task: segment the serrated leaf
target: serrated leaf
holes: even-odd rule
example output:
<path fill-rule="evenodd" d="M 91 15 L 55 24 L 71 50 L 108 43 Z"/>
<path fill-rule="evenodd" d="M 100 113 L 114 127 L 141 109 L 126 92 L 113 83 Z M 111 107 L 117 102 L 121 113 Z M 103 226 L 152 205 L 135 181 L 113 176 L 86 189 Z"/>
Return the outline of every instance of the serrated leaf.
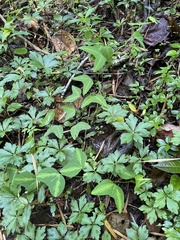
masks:
<path fill-rule="evenodd" d="M 153 166 L 163 171 L 171 173 L 180 173 L 180 161 L 165 161 L 163 162 L 159 162 L 158 164 L 154 165 Z"/>
<path fill-rule="evenodd" d="M 75 125 L 76 126 L 71 127 L 70 131 L 71 135 L 74 140 L 78 137 L 80 131 L 89 129 L 92 127 L 90 125 L 84 122 L 80 122 Z"/>
<path fill-rule="evenodd" d="M 72 103 L 76 100 L 81 96 L 81 89 L 75 86 L 72 86 L 72 94 L 66 98 L 63 102 L 71 102 Z"/>
<path fill-rule="evenodd" d="M 107 107 L 107 104 L 105 99 L 102 95 L 96 94 L 98 95 L 90 95 L 85 98 L 82 103 L 81 108 L 83 108 L 87 106 L 92 103 L 97 103 L 104 107 Z"/>
<path fill-rule="evenodd" d="M 39 53 L 30 51 L 30 52 L 29 56 L 32 61 L 32 64 L 36 67 L 42 69 L 40 68 L 44 68 L 44 64 L 43 59 L 41 55 Z"/>
<path fill-rule="evenodd" d="M 80 149 L 77 148 L 75 149 L 74 158 L 69 161 L 61 170 L 62 171 L 60 171 L 62 175 L 69 177 L 73 177 L 77 175 L 84 167 L 85 163 L 87 159 L 87 157 L 85 153 Z"/>
<path fill-rule="evenodd" d="M 38 174 L 37 175 L 37 179 L 42 182 L 46 184 L 48 186 L 51 193 L 54 197 L 58 197 L 62 192 L 64 189 L 65 185 L 65 181 L 63 176 L 54 168 L 45 168 L 41 170 L 40 170 Z"/>
<path fill-rule="evenodd" d="M 29 192 L 36 189 L 36 178 L 34 174 L 30 172 L 23 172 L 21 173 L 16 175 L 14 179 L 14 184 L 19 184 L 21 186 L 25 187 L 28 192 Z"/>
<path fill-rule="evenodd" d="M 81 76 L 74 77 L 73 80 L 82 82 L 83 86 L 83 95 L 84 95 L 89 91 L 93 84 L 93 82 L 91 78 L 87 75 L 79 75 Z"/>
<path fill-rule="evenodd" d="M 92 190 L 91 194 L 96 195 L 100 195 L 100 196 L 104 195 L 108 195 L 114 199 L 117 208 L 119 213 L 121 213 L 124 206 L 124 194 L 121 188 L 115 184 L 110 180 L 108 179 L 106 179 L 101 182 Z"/>
<path fill-rule="evenodd" d="M 41 123 L 40 126 L 41 127 L 47 126 L 54 118 L 55 114 L 54 109 L 50 109 L 52 110 L 49 110 L 44 118 Z"/>

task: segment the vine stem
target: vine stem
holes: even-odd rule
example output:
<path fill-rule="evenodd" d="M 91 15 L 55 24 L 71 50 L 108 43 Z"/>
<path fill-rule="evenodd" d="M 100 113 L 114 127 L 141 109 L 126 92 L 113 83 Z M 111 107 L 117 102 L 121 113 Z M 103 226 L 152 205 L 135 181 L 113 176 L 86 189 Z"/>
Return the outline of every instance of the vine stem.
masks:
<path fill-rule="evenodd" d="M 63 90 L 61 94 L 61 97 L 62 99 L 65 94 L 73 78 L 76 74 L 74 73 L 70 78 Z M 83 64 L 84 66 L 84 63 L 88 60 L 89 56 L 89 53 L 80 63 L 77 68 L 78 71 Z"/>

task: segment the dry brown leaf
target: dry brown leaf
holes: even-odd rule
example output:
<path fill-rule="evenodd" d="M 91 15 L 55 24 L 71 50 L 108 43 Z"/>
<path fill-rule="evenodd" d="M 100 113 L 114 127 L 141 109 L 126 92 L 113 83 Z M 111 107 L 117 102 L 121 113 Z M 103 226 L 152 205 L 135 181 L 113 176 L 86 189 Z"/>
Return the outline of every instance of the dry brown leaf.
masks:
<path fill-rule="evenodd" d="M 83 99 L 84 98 L 80 96 L 78 99 L 73 102 L 73 104 L 76 109 L 80 109 Z"/>
<path fill-rule="evenodd" d="M 62 108 L 59 103 L 58 105 L 57 103 L 55 110 L 55 114 L 54 119 L 60 123 L 64 122 L 64 120 L 66 113 Z"/>
<path fill-rule="evenodd" d="M 162 127 L 162 130 L 158 131 L 157 135 L 156 136 L 157 138 L 164 139 L 168 136 L 172 138 L 173 136 L 173 132 L 172 132 L 173 130 L 180 131 L 180 126 L 177 126 L 172 124 L 166 123 L 168 124 L 164 124 Z"/>
<path fill-rule="evenodd" d="M 38 23 L 38 20 L 37 19 L 33 19 L 27 24 L 27 28 L 30 29 L 34 30 L 32 31 L 36 33 L 40 27 Z"/>
<path fill-rule="evenodd" d="M 59 33 L 52 37 L 51 40 L 54 47 L 57 52 L 62 50 L 67 51 L 68 56 L 77 49 L 77 46 L 75 41 L 72 35 L 68 32 L 64 30 L 60 30 Z"/>
<path fill-rule="evenodd" d="M 180 131 L 180 126 L 172 125 L 174 124 L 167 124 L 169 123 L 163 125 L 163 129 L 166 131 L 170 131 L 175 130 Z"/>
<path fill-rule="evenodd" d="M 147 24 L 143 25 L 142 30 L 143 28 L 144 37 L 144 41 L 147 45 L 152 46 L 154 46 L 163 41 L 166 40 L 170 32 L 169 25 L 168 27 L 168 22 L 165 18 L 161 18 L 158 23 L 153 23 L 149 25 Z"/>

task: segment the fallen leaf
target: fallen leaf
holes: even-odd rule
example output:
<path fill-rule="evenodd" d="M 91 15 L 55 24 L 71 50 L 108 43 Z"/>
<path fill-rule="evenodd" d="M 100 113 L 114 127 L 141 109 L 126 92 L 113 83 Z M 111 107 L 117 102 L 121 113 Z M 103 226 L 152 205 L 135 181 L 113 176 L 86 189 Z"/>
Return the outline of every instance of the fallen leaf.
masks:
<path fill-rule="evenodd" d="M 172 138 L 174 136 L 173 134 L 173 130 L 180 131 L 180 126 L 178 126 L 171 124 L 168 123 L 163 125 L 161 130 L 158 131 L 156 136 L 157 138 L 164 139 L 168 136 Z"/>
<path fill-rule="evenodd" d="M 51 37 L 51 40 L 54 47 L 57 52 L 60 51 L 67 51 L 68 56 L 77 49 L 77 46 L 75 41 L 72 35 L 68 32 L 64 30 L 60 30 L 56 35 Z"/>
<path fill-rule="evenodd" d="M 142 30 L 143 28 L 144 38 L 144 43 L 150 46 L 154 46 L 163 41 L 166 40 L 170 32 L 169 25 L 168 27 L 168 22 L 165 18 L 161 18 L 158 23 L 147 24 L 143 25 Z"/>
<path fill-rule="evenodd" d="M 33 19 L 27 24 L 27 28 L 30 29 L 34 30 L 32 31 L 36 33 L 40 27 L 38 23 L 38 20 L 37 19 Z"/>
<path fill-rule="evenodd" d="M 62 108 L 60 104 L 56 104 L 55 113 L 54 119 L 60 123 L 64 122 L 65 117 L 66 113 Z"/>

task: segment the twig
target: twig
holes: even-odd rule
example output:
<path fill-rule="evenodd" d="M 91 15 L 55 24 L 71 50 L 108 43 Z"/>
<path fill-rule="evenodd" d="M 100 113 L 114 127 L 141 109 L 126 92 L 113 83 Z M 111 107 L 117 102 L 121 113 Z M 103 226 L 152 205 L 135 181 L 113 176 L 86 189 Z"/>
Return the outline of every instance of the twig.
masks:
<path fill-rule="evenodd" d="M 73 78 L 76 74 L 74 73 L 70 78 L 65 87 L 64 88 L 64 89 L 61 94 L 61 97 L 62 99 L 67 90 Z M 78 67 L 77 68 L 78 71 L 82 65 L 88 60 L 89 56 L 88 54 L 80 63 Z"/>

